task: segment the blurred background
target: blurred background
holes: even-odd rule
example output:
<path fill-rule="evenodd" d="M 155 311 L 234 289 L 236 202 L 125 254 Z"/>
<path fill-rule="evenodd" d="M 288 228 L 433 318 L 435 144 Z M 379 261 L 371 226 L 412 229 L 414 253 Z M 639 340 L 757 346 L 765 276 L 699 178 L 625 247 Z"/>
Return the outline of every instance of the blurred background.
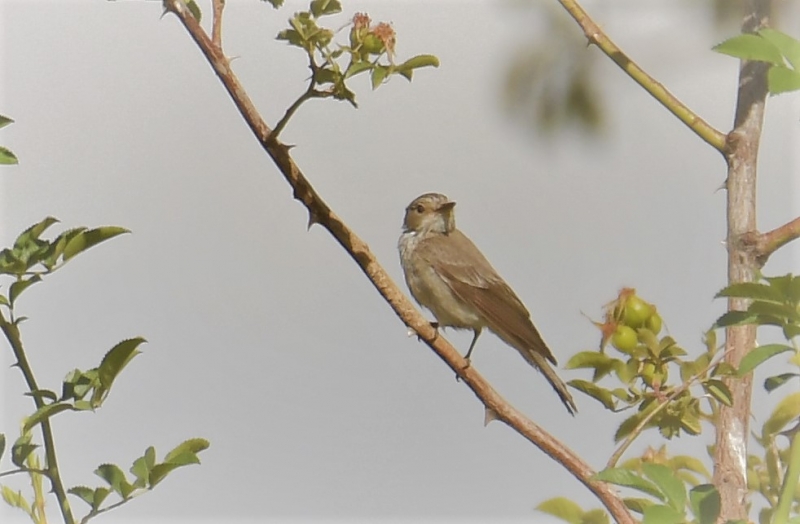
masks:
<path fill-rule="evenodd" d="M 343 251 L 320 226 L 306 231 L 306 212 L 248 131 L 207 63 L 174 16 L 162 17 L 159 1 L 0 1 L 0 112 L 17 121 L 0 132 L 0 142 L 19 156 L 20 166 L 2 169 L 2 246 L 49 214 L 61 219 L 63 227 L 121 225 L 134 232 L 97 247 L 27 292 L 16 308 L 29 318 L 21 333 L 41 385 L 56 389 L 68 370 L 95 367 L 108 349 L 124 338 L 143 335 L 150 342 L 120 377 L 101 411 L 58 416 L 54 424 L 65 484 L 100 484 L 91 471 L 106 461 L 126 468 L 151 444 L 162 454 L 188 437 L 207 437 L 213 446 L 201 455 L 202 466 L 179 470 L 148 495 L 111 513 L 110 522 L 172 522 L 182 520 L 518 520 L 552 521 L 533 508 L 548 497 L 569 496 L 587 508 L 600 506 L 577 481 L 542 453 L 500 423 L 483 426 L 483 407 L 429 349 L 413 338 Z M 657 306 L 670 332 L 691 355 L 702 351 L 701 336 L 725 307 L 712 297 L 725 283 L 725 162 L 585 41 L 579 28 L 552 2 L 386 1 L 344 1 L 344 12 L 327 20 L 331 28 L 343 27 L 357 10 L 394 25 L 399 60 L 427 52 L 439 56 L 441 68 L 418 70 L 411 84 L 398 77 L 373 92 L 366 78 L 354 79 L 359 109 L 329 100 L 306 103 L 283 133 L 298 163 L 327 202 L 370 246 L 397 283 L 403 281 L 396 250 L 404 207 L 419 194 L 436 190 L 457 201 L 457 221 L 522 298 L 562 365 L 576 352 L 598 347 L 599 333 L 589 320 L 626 285 Z M 722 2 L 620 0 L 585 4 L 602 28 L 643 67 L 711 124 L 726 132 L 733 121 L 738 62 L 709 48 L 739 30 Z M 292 14 L 308 3 L 290 0 L 279 11 L 260 1 L 228 1 L 223 42 L 236 72 L 266 119 L 273 125 L 305 87 L 308 73 L 303 52 L 274 39 Z M 472 363 L 515 405 L 600 469 L 614 448 L 612 435 L 625 414 L 611 415 L 590 398 L 575 392 L 580 414 L 570 418 L 544 379 L 494 336 L 485 335 L 477 346 Z M 759 227 L 767 231 L 797 215 L 799 98 L 789 95 L 769 99 L 760 160 Z M 32 405 L 6 347 L 2 354 L 2 428 L 11 441 Z M 766 273 L 797 272 L 796 247 L 791 246 L 771 258 Z M 704 457 L 709 435 L 670 442 L 669 451 Z M 798 5 L 777 1 L 783 26 L 797 20 Z M 764 419 L 773 400 L 758 392 L 753 424 Z M 465 352 L 472 334 L 447 332 L 447 337 Z M 1 507 L 2 522 L 23 522 L 21 513 Z M 632 455 L 660 441 L 655 434 L 633 447 Z M 561 370 L 563 379 L 587 378 L 586 372 Z M 211 2 L 199 2 L 209 22 Z M 21 478 L 7 484 L 26 490 Z"/>

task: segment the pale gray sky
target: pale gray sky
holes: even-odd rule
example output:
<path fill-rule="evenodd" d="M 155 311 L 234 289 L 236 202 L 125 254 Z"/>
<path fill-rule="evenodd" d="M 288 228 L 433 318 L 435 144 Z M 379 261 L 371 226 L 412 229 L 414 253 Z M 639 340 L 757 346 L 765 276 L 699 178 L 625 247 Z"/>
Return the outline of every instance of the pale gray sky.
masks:
<path fill-rule="evenodd" d="M 162 454 L 186 437 L 202 436 L 212 441 L 201 466 L 178 471 L 152 493 L 116 511 L 108 521 L 150 519 L 419 518 L 542 519 L 533 507 L 546 498 L 567 494 L 588 508 L 598 505 L 573 478 L 501 423 L 483 427 L 483 409 L 466 387 L 401 324 L 346 255 L 321 227 L 306 232 L 306 212 L 251 136 L 204 59 L 174 17 L 160 18 L 160 2 L 38 1 L 0 0 L 1 113 L 17 119 L 0 137 L 21 159 L 19 167 L 3 168 L 2 246 L 46 215 L 58 216 L 65 226 L 116 224 L 134 231 L 84 255 L 24 295 L 17 308 L 30 318 L 22 332 L 41 384 L 56 389 L 67 370 L 94 367 L 105 351 L 122 338 L 141 335 L 149 340 L 97 414 L 63 414 L 54 421 L 66 484 L 98 483 L 91 472 L 101 462 L 114 462 L 125 468 L 152 443 Z M 557 142 L 523 131 L 501 114 L 499 96 L 510 53 L 527 38 L 535 21 L 508 4 L 484 2 L 345 2 L 345 12 L 331 24 L 338 27 L 356 10 L 395 24 L 400 58 L 426 52 L 440 56 L 440 69 L 419 71 L 411 85 L 399 78 L 372 93 L 365 79 L 355 82 L 361 109 L 330 101 L 311 101 L 284 132 L 301 167 L 331 206 L 363 237 L 398 283 L 402 278 L 395 248 L 404 206 L 418 194 L 437 190 L 457 201 L 457 221 L 522 298 L 562 364 L 575 352 L 596 347 L 598 334 L 580 312 L 593 316 L 625 284 L 657 304 L 672 334 L 692 353 L 724 304 L 711 297 L 724 283 L 724 193 L 715 191 L 724 180 L 724 162 L 591 47 L 612 118 L 600 142 L 569 136 Z M 624 2 L 593 12 L 624 49 L 713 124 L 726 130 L 732 120 L 737 62 L 708 50 L 721 37 L 711 34 L 699 10 L 656 3 Z M 224 44 L 237 73 L 271 124 L 303 90 L 307 73 L 301 52 L 273 39 L 292 12 L 308 4 L 291 0 L 279 12 L 260 2 L 228 1 Z M 495 337 L 481 338 L 472 362 L 504 396 L 598 467 L 605 463 L 619 421 L 578 393 L 579 416 L 569 417 L 542 377 Z M 798 177 L 796 96 L 771 99 L 761 159 L 760 225 L 773 228 L 798 212 L 790 201 Z M 3 366 L 3 430 L 10 435 L 30 408 L 17 370 Z M 797 269 L 788 249 L 769 263 L 773 274 Z M 701 454 L 707 440 L 694 439 L 671 448 Z M 464 351 L 471 335 L 446 333 Z M 586 375 L 560 370 L 565 380 Z"/>

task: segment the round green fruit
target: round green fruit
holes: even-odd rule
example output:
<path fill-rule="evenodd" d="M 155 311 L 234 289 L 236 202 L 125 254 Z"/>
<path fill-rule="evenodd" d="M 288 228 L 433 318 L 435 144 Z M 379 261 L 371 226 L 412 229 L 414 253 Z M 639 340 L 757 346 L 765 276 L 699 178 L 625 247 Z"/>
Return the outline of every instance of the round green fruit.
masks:
<path fill-rule="evenodd" d="M 378 54 L 382 53 L 385 49 L 384 44 L 381 39 L 372 33 L 368 33 L 365 37 L 363 41 L 363 49 L 372 54 Z"/>
<path fill-rule="evenodd" d="M 653 333 L 657 336 L 661 331 L 663 322 L 662 319 L 658 313 L 654 311 L 652 315 L 647 319 L 645 326 Z"/>
<path fill-rule="evenodd" d="M 628 326 L 635 329 L 643 326 L 655 311 L 652 306 L 637 296 L 632 294 L 626 301 L 623 310 L 623 323 Z"/>
<path fill-rule="evenodd" d="M 613 346 L 617 349 L 625 353 L 629 353 L 634 350 L 638 342 L 638 337 L 636 331 L 629 326 L 620 324 L 616 328 L 611 340 Z"/>

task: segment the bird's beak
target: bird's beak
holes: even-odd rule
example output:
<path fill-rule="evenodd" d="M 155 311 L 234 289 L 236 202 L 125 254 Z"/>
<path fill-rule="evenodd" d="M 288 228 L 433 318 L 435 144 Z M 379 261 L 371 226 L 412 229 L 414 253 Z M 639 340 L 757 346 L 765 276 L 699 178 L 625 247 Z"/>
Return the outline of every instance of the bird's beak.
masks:
<path fill-rule="evenodd" d="M 437 211 L 448 211 L 452 209 L 456 204 L 457 203 L 453 201 L 449 201 L 440 205 L 437 209 Z"/>

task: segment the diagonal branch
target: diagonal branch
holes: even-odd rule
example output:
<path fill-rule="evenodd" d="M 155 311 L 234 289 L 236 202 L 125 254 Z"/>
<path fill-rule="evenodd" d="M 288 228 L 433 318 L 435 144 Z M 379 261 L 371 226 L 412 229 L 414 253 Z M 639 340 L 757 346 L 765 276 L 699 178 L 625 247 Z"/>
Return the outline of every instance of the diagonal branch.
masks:
<path fill-rule="evenodd" d="M 502 398 L 474 368 L 440 335 L 409 301 L 380 265 L 368 247 L 324 202 L 291 158 L 288 147 L 279 142 L 258 112 L 230 67 L 221 49 L 215 47 L 202 28 L 187 10 L 182 0 L 165 0 L 165 8 L 176 15 L 209 62 L 248 125 L 294 191 L 294 197 L 302 202 L 309 212 L 309 224 L 318 223 L 330 233 L 358 265 L 381 295 L 404 323 L 416 332 L 420 337 L 464 382 L 495 417 L 505 423 L 567 469 L 598 497 L 619 524 L 635 524 L 635 521 L 620 498 L 608 484 L 593 480 L 594 471 L 586 462 Z"/>
<path fill-rule="evenodd" d="M 726 141 L 726 135 L 709 124 L 679 100 L 660 83 L 648 74 L 617 46 L 592 19 L 576 0 L 558 0 L 583 30 L 590 43 L 594 44 L 637 83 L 703 140 L 723 154 L 727 150 Z"/>

